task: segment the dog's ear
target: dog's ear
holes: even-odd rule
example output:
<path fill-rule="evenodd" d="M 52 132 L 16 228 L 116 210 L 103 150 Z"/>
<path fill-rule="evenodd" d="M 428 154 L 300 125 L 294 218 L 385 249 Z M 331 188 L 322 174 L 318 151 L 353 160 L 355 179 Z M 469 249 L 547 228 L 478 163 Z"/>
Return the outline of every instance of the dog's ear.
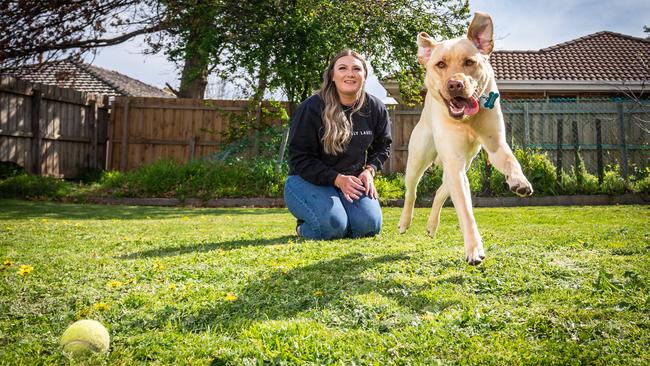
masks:
<path fill-rule="evenodd" d="M 476 12 L 469 27 L 467 36 L 481 52 L 486 55 L 490 55 L 494 47 L 493 36 L 493 25 L 491 17 L 488 14 L 480 12 Z"/>
<path fill-rule="evenodd" d="M 433 49 L 436 45 L 436 42 L 425 32 L 420 32 L 417 37 L 418 53 L 418 62 L 424 66 L 427 62 L 431 55 Z"/>

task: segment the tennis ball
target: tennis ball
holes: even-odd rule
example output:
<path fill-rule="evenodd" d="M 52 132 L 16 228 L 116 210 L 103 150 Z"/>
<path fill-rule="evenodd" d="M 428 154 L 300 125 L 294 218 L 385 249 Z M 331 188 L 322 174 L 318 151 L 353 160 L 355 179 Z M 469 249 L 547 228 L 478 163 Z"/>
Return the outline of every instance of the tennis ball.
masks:
<path fill-rule="evenodd" d="M 89 352 L 99 352 L 103 353 L 107 352 L 109 348 L 110 338 L 108 331 L 99 321 L 85 319 L 87 320 L 80 320 L 72 324 L 66 329 L 61 338 L 61 344 L 65 353 L 78 354 Z"/>

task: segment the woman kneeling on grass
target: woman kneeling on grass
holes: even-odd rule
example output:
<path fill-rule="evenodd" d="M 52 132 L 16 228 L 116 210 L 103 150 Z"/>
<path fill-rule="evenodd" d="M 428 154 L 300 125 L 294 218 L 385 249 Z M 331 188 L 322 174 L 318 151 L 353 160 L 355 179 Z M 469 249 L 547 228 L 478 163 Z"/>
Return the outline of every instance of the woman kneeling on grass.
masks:
<path fill-rule="evenodd" d="M 380 169 L 388 157 L 391 141 L 389 116 L 385 105 L 377 98 L 364 92 L 367 75 L 367 67 L 364 58 L 353 50 L 343 50 L 331 60 L 323 76 L 323 82 L 319 91 L 304 101 L 296 110 L 293 116 L 289 138 L 289 175 L 284 188 L 284 200 L 289 210 L 297 219 L 296 231 L 299 236 L 310 239 L 333 239 L 345 237 L 353 238 L 376 235 L 381 231 L 382 214 L 373 180 L 376 171 Z"/>

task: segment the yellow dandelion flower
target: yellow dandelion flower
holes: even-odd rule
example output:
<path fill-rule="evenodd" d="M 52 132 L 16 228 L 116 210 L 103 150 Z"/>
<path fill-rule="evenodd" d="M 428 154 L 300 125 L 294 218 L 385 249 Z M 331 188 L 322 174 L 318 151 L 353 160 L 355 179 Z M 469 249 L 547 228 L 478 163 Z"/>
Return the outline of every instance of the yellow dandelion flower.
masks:
<path fill-rule="evenodd" d="M 422 318 L 428 321 L 432 321 L 435 318 L 433 313 L 428 311 L 423 314 Z"/>
<path fill-rule="evenodd" d="M 177 287 L 176 285 L 172 283 L 173 284 L 169 284 L 168 287 L 168 289 L 171 291 L 176 291 Z"/>
<path fill-rule="evenodd" d="M 227 293 L 225 297 L 225 301 L 232 302 L 236 300 L 237 300 L 237 296 L 235 294 L 231 293 Z"/>
<path fill-rule="evenodd" d="M 161 263 L 157 261 L 155 263 L 154 261 L 153 267 L 154 269 L 159 270 L 164 270 L 165 268 L 165 266 Z"/>
<path fill-rule="evenodd" d="M 97 311 L 102 311 L 100 312 L 108 311 L 109 307 L 110 306 L 106 303 L 102 302 L 98 302 L 93 305 L 93 308 Z"/>
<path fill-rule="evenodd" d="M 107 286 L 113 288 L 117 288 L 122 286 L 123 284 L 123 282 L 115 280 L 112 280 L 107 282 Z"/>
<path fill-rule="evenodd" d="M 43 223 L 47 223 L 48 221 L 49 220 L 45 218 L 43 219 L 42 220 Z"/>
<path fill-rule="evenodd" d="M 313 296 L 318 297 L 322 296 L 323 292 L 319 290 L 318 290 L 314 292 L 313 291 Z"/>
<path fill-rule="evenodd" d="M 17 273 L 19 274 L 17 275 L 23 276 L 31 274 L 33 270 L 33 267 L 29 265 L 21 265 Z"/>
<path fill-rule="evenodd" d="M 188 216 L 184 216 L 182 219 L 185 221 L 189 220 L 189 217 Z"/>
<path fill-rule="evenodd" d="M 6 259 L 5 261 L 4 259 L 3 266 L 4 268 L 8 268 L 12 266 L 13 265 L 13 261 L 12 261 L 8 259 Z"/>

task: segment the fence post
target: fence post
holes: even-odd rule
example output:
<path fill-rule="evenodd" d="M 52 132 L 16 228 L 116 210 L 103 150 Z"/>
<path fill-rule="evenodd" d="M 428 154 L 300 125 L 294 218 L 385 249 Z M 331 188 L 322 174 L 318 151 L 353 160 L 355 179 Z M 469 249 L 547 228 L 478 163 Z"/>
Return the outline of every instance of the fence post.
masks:
<path fill-rule="evenodd" d="M 620 143 L 622 170 L 623 179 L 628 180 L 628 157 L 626 141 L 625 136 L 625 128 L 624 107 L 622 102 L 619 102 L 617 108 L 618 106 L 619 122 L 619 133 L 620 137 L 619 141 Z"/>
<path fill-rule="evenodd" d="M 509 117 L 507 121 L 506 119 L 506 138 L 508 142 L 509 140 L 509 147 L 513 147 L 514 140 L 513 131 L 514 118 Z"/>
<path fill-rule="evenodd" d="M 600 119 L 596 119 L 596 140 L 597 158 L 597 162 L 598 176 L 599 184 L 603 184 L 604 173 L 603 160 L 602 137 L 602 128 Z"/>
<path fill-rule="evenodd" d="M 89 100 L 88 108 L 90 117 L 91 139 L 91 157 L 90 168 L 95 169 L 98 167 L 97 161 L 98 151 L 98 130 L 97 121 L 98 117 L 97 104 L 95 99 Z"/>
<path fill-rule="evenodd" d="M 129 98 L 125 96 L 124 107 L 124 118 L 122 128 L 121 153 L 120 167 L 120 171 L 125 172 L 127 168 L 128 144 L 128 130 L 129 126 L 128 122 L 129 102 Z"/>
<path fill-rule="evenodd" d="M 574 165 L 577 172 L 577 170 L 579 151 L 580 146 L 579 143 L 578 124 L 576 120 L 573 120 L 572 123 L 573 142 L 574 144 Z"/>
<path fill-rule="evenodd" d="M 530 143 L 530 128 L 529 111 L 529 107 L 527 102 L 524 102 L 524 149 L 528 147 Z"/>
<path fill-rule="evenodd" d="M 196 136 L 192 136 L 189 141 L 189 153 L 188 151 L 189 156 L 188 158 L 189 162 L 192 162 L 194 160 L 196 141 Z"/>
<path fill-rule="evenodd" d="M 42 134 L 40 122 L 40 112 L 42 100 L 42 92 L 39 90 L 33 90 L 32 97 L 32 112 L 31 127 L 32 137 L 31 144 L 32 172 L 37 175 L 41 175 L 42 163 Z"/>
<path fill-rule="evenodd" d="M 563 120 L 558 118 L 557 123 L 557 144 L 556 151 L 557 149 L 556 156 L 556 174 L 558 182 L 559 182 L 561 178 L 562 168 L 562 151 L 563 129 Z"/>

